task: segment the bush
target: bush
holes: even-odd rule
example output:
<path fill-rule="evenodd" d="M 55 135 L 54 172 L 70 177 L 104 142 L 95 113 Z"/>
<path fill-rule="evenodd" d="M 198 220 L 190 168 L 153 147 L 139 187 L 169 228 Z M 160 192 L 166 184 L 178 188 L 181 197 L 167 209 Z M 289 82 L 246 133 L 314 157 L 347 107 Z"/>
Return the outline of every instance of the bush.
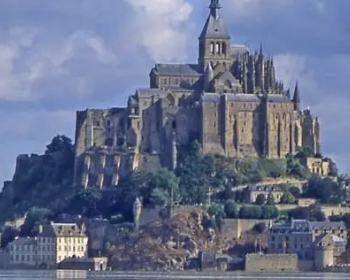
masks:
<path fill-rule="evenodd" d="M 266 205 L 274 205 L 275 203 L 275 199 L 272 193 L 269 193 L 267 198 Z"/>
<path fill-rule="evenodd" d="M 261 219 L 262 215 L 262 208 L 259 206 L 242 206 L 240 210 L 240 218 L 247 219 Z"/>
<path fill-rule="evenodd" d="M 295 197 L 289 192 L 288 192 L 284 194 L 281 199 L 281 203 L 284 204 L 294 204 L 295 202 Z"/>
<path fill-rule="evenodd" d="M 279 215 L 279 211 L 277 207 L 273 206 L 263 206 L 262 209 L 262 218 L 265 219 L 274 219 L 278 217 Z"/>
<path fill-rule="evenodd" d="M 256 202 L 254 202 L 258 205 L 264 205 L 266 203 L 266 199 L 264 194 L 259 194 L 256 199 Z"/>
<path fill-rule="evenodd" d="M 227 201 L 224 207 L 224 210 L 227 218 L 237 218 L 239 215 L 238 207 L 234 200 L 230 200 L 228 201 Z"/>
<path fill-rule="evenodd" d="M 299 187 L 294 186 L 290 188 L 289 187 L 289 191 L 296 199 L 300 198 L 301 194 L 301 191 Z"/>
<path fill-rule="evenodd" d="M 266 223 L 260 223 L 256 224 L 253 228 L 253 232 L 254 231 L 261 234 L 262 233 L 264 233 L 267 229 Z"/>

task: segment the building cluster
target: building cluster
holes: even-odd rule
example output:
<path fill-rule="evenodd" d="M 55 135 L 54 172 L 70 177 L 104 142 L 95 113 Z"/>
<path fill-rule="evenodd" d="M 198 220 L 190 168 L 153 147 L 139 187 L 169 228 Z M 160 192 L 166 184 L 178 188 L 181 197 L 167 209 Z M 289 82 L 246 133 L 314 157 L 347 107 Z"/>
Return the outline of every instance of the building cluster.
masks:
<path fill-rule="evenodd" d="M 320 125 L 317 117 L 313 116 L 309 109 L 303 110 L 301 104 L 301 94 L 297 83 L 293 93 L 277 80 L 273 58 L 265 55 L 262 47 L 256 52 L 250 50 L 247 46 L 231 44 L 230 36 L 219 13 L 221 7 L 218 0 L 211 0 L 209 16 L 199 37 L 198 48 L 198 62 L 191 64 L 157 64 L 151 69 L 149 87 L 135 90 L 135 94 L 129 96 L 126 108 L 96 109 L 89 109 L 77 112 L 76 124 L 75 183 L 80 186 L 102 188 L 117 185 L 120 177 L 125 172 L 139 168 L 146 170 L 152 170 L 162 167 L 175 168 L 177 164 L 177 146 L 196 140 L 200 143 L 204 154 L 212 153 L 238 158 L 263 158 L 278 159 L 294 153 L 298 147 L 308 147 L 317 155 L 320 151 Z"/>
<path fill-rule="evenodd" d="M 293 220 L 289 223 L 283 224 L 276 224 L 271 227 L 269 237 L 269 254 L 293 254 L 297 255 L 300 261 L 307 260 L 311 261 L 315 270 L 322 270 L 328 267 L 344 262 L 348 237 L 347 228 L 343 222 L 331 222 L 327 221 L 323 222 L 312 222 L 305 220 Z"/>
<path fill-rule="evenodd" d="M 39 234 L 32 238 L 17 238 L 12 242 L 7 245 L 6 252 L 8 256 L 7 265 L 8 268 L 39 268 L 44 269 L 67 268 L 85 268 L 93 270 L 106 270 L 107 263 L 105 258 L 88 258 L 88 238 L 84 224 L 80 226 L 76 224 L 60 223 L 53 223 L 40 227 Z"/>

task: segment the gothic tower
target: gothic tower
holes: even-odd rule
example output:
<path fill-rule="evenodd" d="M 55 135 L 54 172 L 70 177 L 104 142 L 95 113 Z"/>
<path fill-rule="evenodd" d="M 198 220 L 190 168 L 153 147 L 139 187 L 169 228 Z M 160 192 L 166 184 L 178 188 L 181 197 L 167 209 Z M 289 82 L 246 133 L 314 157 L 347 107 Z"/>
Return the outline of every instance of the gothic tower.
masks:
<path fill-rule="evenodd" d="M 209 62 L 213 68 L 219 63 L 222 63 L 230 67 L 232 63 L 230 56 L 230 37 L 225 27 L 223 20 L 219 15 L 219 11 L 221 7 L 219 0 L 211 0 L 210 9 L 210 13 L 204 27 L 202 32 L 199 38 L 199 57 L 198 62 L 201 68 L 201 71 L 204 72 Z"/>

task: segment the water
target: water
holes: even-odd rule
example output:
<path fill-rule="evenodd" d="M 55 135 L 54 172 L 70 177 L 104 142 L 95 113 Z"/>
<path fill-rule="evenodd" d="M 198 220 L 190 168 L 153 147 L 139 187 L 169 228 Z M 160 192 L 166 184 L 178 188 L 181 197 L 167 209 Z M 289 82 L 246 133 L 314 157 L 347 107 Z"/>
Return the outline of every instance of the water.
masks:
<path fill-rule="evenodd" d="M 131 272 L 127 273 L 121 272 L 96 272 L 74 271 L 0 271 L 0 280 L 15 279 L 21 280 L 38 279 L 52 280 L 61 279 L 79 279 L 83 280 L 88 279 L 130 280 L 206 280 L 228 280 L 232 279 L 237 280 L 311 280 L 350 280 L 350 274 L 336 274 L 300 273 L 277 273 L 273 274 L 265 273 L 247 273 L 243 272 L 239 273 L 215 274 L 195 273 L 184 273 L 162 274 L 138 272 Z"/>

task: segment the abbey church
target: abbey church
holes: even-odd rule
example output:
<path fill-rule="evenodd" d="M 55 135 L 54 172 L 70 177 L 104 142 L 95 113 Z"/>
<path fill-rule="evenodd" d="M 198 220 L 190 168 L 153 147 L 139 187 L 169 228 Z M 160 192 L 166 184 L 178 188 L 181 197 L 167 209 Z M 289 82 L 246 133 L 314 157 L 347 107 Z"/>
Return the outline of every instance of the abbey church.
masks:
<path fill-rule="evenodd" d="M 151 70 L 149 88 L 137 89 L 134 95 L 129 96 L 127 108 L 91 109 L 77 112 L 76 133 L 75 183 L 86 188 L 97 187 L 102 188 L 117 185 L 120 177 L 127 172 L 138 168 L 151 171 L 161 167 L 176 168 L 177 146 L 198 140 L 204 154 L 210 153 L 239 158 L 254 158 L 261 157 L 274 159 L 283 158 L 290 153 L 295 153 L 297 147 L 309 146 L 316 154 L 320 152 L 320 129 L 317 117 L 313 117 L 310 110 L 301 110 L 301 101 L 298 83 L 292 93 L 285 88 L 282 82 L 276 79 L 273 57 L 265 57 L 261 46 L 259 51 L 251 52 L 245 45 L 233 45 L 220 13 L 221 6 L 218 0 L 210 0 L 210 12 L 198 41 L 198 61 L 194 64 L 156 64 Z"/>

